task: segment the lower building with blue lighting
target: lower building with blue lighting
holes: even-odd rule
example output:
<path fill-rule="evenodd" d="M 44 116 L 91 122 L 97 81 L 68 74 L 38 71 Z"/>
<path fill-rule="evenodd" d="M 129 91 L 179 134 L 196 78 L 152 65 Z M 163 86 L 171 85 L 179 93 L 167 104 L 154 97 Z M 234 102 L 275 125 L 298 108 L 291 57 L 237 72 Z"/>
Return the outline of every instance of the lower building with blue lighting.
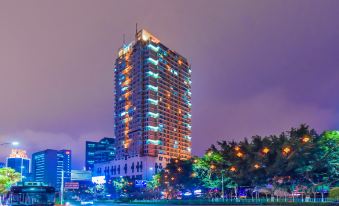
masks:
<path fill-rule="evenodd" d="M 48 149 L 43 151 L 37 152 L 32 155 L 32 166 L 33 180 L 39 182 L 43 182 L 49 185 L 54 187 L 58 190 L 61 188 L 62 176 L 64 176 L 63 181 L 65 182 L 69 182 L 71 177 L 71 158 L 72 160 L 71 150 L 56 150 Z"/>
<path fill-rule="evenodd" d="M 21 174 L 21 181 L 26 181 L 26 179 L 29 175 L 30 171 L 30 159 L 29 159 L 25 150 L 17 149 L 12 149 L 12 151 L 8 158 L 7 157 L 6 166 L 7 167 L 14 169 L 16 172 Z"/>

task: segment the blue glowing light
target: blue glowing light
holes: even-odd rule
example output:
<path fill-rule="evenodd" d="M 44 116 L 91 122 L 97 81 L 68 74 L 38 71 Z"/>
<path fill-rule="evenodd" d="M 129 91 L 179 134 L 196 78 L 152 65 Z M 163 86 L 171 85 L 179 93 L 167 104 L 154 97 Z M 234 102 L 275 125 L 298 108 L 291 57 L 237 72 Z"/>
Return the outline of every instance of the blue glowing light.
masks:
<path fill-rule="evenodd" d="M 158 65 L 158 60 L 154 60 L 154 59 L 150 57 L 146 60 L 149 62 L 155 65 Z"/>
<path fill-rule="evenodd" d="M 151 85 L 147 85 L 147 88 L 156 92 L 158 91 L 158 87 Z"/>
<path fill-rule="evenodd" d="M 158 100 L 156 100 L 148 98 L 147 100 L 149 100 L 147 101 L 154 105 L 158 105 Z"/>
<path fill-rule="evenodd" d="M 150 126 L 146 126 L 146 130 L 149 131 L 154 131 L 156 132 L 160 129 L 158 127 Z"/>
<path fill-rule="evenodd" d="M 154 118 L 158 118 L 159 117 L 159 113 L 147 112 L 147 116 L 153 117 Z"/>
<path fill-rule="evenodd" d="M 159 46 L 157 46 L 155 47 L 154 45 L 150 44 L 148 44 L 148 48 L 152 49 L 153 51 L 158 52 L 159 50 Z"/>

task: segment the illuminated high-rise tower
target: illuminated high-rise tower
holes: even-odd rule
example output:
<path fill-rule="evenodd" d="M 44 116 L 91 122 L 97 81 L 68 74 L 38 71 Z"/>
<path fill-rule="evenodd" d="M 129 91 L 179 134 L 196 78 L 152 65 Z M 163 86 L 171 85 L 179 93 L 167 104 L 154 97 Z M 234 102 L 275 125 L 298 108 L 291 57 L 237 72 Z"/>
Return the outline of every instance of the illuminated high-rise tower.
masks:
<path fill-rule="evenodd" d="M 111 163 L 110 166 L 106 165 L 99 169 L 104 175 L 121 176 L 133 176 L 134 168 L 139 171 L 135 173 L 136 178 L 143 169 L 154 171 L 153 173 L 164 167 L 171 158 L 186 159 L 190 158 L 191 154 L 191 68 L 186 58 L 162 44 L 160 40 L 145 30 L 140 30 L 135 37 L 135 41 L 124 45 L 118 52 L 114 70 L 115 76 L 115 114 L 116 160 Z M 142 172 L 144 178 L 150 177 Z M 117 173 L 118 167 L 121 172 Z"/>

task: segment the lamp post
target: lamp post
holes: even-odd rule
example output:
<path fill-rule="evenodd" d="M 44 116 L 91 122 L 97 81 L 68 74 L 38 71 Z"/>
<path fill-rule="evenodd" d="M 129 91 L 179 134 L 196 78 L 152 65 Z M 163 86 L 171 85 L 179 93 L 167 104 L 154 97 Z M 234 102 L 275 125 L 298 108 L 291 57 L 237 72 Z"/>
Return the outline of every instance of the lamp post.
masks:
<path fill-rule="evenodd" d="M 221 179 L 222 189 L 221 187 L 222 191 L 221 198 L 222 198 L 224 202 L 225 197 L 224 199 L 224 171 L 226 170 L 222 169 L 220 170 L 221 174 Z M 213 163 L 210 167 L 211 171 L 212 170 L 216 169 L 216 167 Z"/>
<path fill-rule="evenodd" d="M 225 200 L 224 195 L 224 170 L 221 170 L 222 180 L 222 196 L 223 202 Z"/>
<path fill-rule="evenodd" d="M 66 171 L 62 170 L 61 173 L 61 181 L 60 196 L 60 201 L 61 205 L 63 205 L 64 193 L 64 172 Z"/>

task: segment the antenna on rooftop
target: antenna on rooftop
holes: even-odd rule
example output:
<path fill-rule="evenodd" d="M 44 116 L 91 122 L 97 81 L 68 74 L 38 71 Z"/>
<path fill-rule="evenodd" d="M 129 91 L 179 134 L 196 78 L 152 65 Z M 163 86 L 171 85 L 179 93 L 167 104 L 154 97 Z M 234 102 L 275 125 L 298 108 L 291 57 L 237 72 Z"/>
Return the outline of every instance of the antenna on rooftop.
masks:
<path fill-rule="evenodd" d="M 135 35 L 137 35 L 138 29 L 138 23 L 136 23 L 136 28 L 135 26 L 136 31 L 135 29 Z"/>
<path fill-rule="evenodd" d="M 124 46 L 126 42 L 125 41 L 125 34 L 123 34 L 123 44 Z"/>

